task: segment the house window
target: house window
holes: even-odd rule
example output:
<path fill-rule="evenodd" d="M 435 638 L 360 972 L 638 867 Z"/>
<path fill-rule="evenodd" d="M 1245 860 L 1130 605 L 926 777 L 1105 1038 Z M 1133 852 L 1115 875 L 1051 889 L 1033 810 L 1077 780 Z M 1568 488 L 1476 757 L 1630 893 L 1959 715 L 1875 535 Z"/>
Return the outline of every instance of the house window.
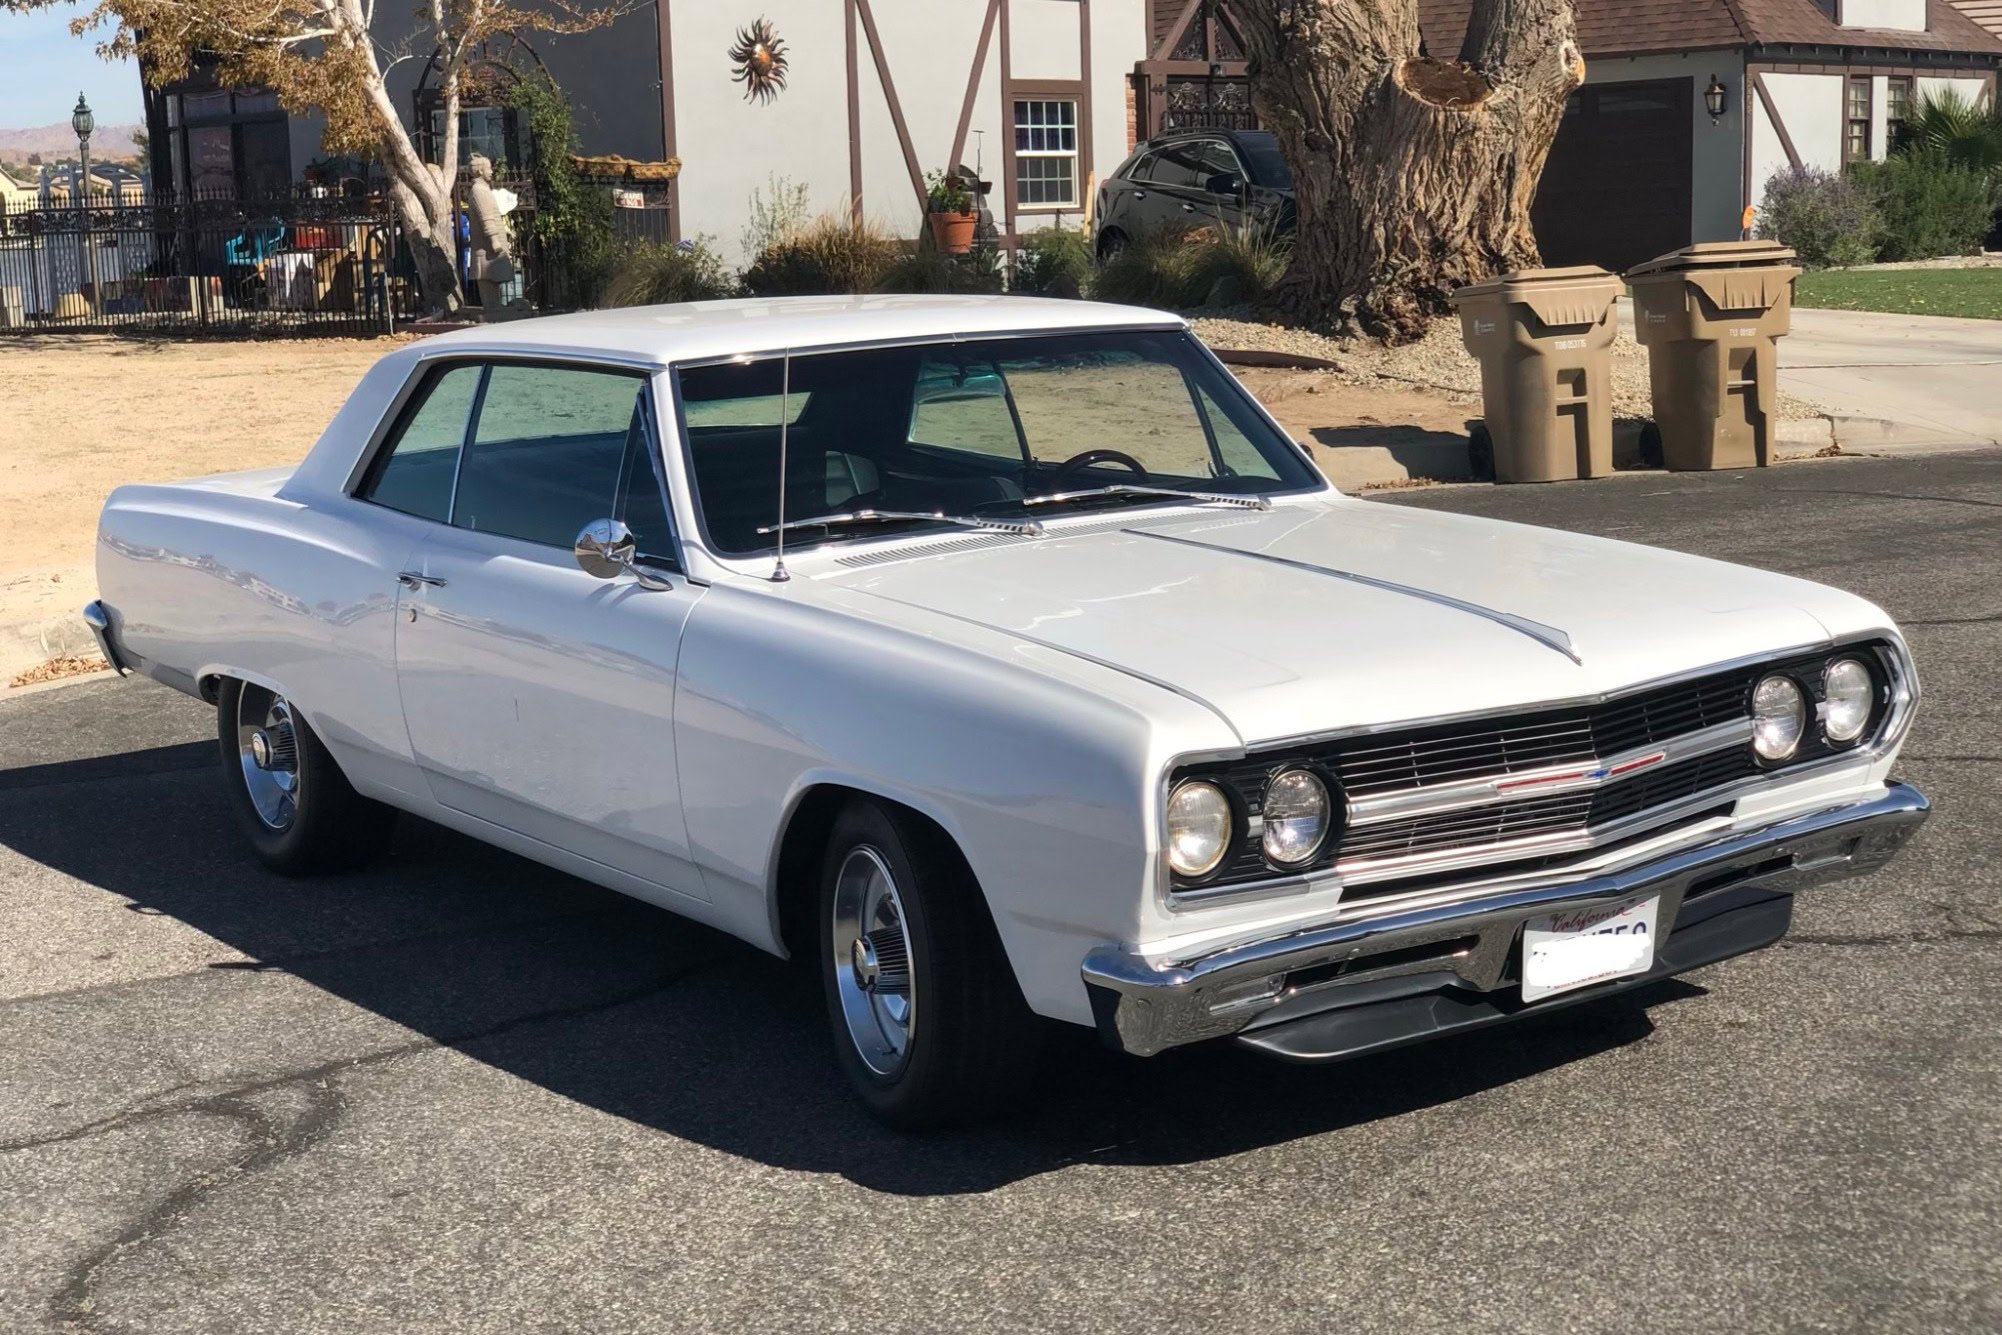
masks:
<path fill-rule="evenodd" d="M 1871 80 L 1867 75 L 1849 78 L 1847 87 L 1845 162 L 1870 158 Z"/>
<path fill-rule="evenodd" d="M 1913 79 L 1909 76 L 1892 76 L 1887 79 L 1886 138 L 1886 148 L 1894 148 L 1902 142 L 1906 125 L 1910 117 L 1913 87 Z"/>
<path fill-rule="evenodd" d="M 1058 208 L 1075 206 L 1077 197 L 1077 102 L 1070 100 L 1023 100 L 1014 101 L 1014 116 L 1017 205 L 1029 208 Z"/>

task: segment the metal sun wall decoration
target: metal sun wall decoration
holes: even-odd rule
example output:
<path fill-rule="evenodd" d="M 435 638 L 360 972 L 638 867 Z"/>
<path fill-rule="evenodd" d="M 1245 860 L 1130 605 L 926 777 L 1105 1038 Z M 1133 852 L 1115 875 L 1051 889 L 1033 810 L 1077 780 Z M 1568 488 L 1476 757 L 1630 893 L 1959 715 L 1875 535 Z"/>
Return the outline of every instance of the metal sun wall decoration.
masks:
<path fill-rule="evenodd" d="M 745 100 L 762 104 L 770 102 L 786 87 L 788 60 L 783 40 L 779 38 L 772 23 L 760 17 L 747 28 L 739 30 L 736 42 L 728 52 L 735 65 L 733 81 L 745 84 Z"/>

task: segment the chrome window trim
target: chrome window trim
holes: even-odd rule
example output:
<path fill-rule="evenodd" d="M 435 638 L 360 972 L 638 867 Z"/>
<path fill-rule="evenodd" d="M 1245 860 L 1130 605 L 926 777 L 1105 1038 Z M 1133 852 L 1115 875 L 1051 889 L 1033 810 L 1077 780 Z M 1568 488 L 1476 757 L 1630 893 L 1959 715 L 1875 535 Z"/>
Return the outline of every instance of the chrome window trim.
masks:
<path fill-rule="evenodd" d="M 1309 874 L 1285 874 L 1222 886 L 1176 889 L 1164 846 L 1156 860 L 1156 902 L 1170 914 L 1330 890 L 1417 874 L 1476 868 L 1540 853 L 1588 852 L 1607 843 L 1755 793 L 1770 791 L 1849 765 L 1874 763 L 1895 751 L 1909 728 L 1921 692 L 1908 649 L 1898 631 L 1887 628 L 1741 657 L 1585 697 L 1533 704 L 1505 711 L 1477 711 L 1303 735 L 1303 739 L 1257 744 L 1241 753 L 1197 752 L 1171 758 L 1162 775 L 1157 800 L 1157 829 L 1165 829 L 1165 803 L 1174 776 L 1188 766 L 1261 757 L 1289 747 L 1466 722 L 1493 720 L 1574 707 L 1593 707 L 1682 682 L 1818 653 L 1832 658 L 1851 648 L 1884 647 L 1876 656 L 1890 674 L 1888 708 L 1874 738 L 1809 762 L 1760 773 L 1588 830 L 1566 832 L 1567 843 L 1546 835 L 1477 849 L 1442 850 L 1395 859 L 1334 864 Z M 1446 903 L 1478 892 L 1491 878 L 1426 889 Z M 1526 872 L 1543 880 L 1573 874 L 1573 865 Z M 1703 734 L 1694 732 L 1672 740 L 1680 744 Z M 1401 903 L 1401 897 L 1391 896 L 1377 902 Z"/>

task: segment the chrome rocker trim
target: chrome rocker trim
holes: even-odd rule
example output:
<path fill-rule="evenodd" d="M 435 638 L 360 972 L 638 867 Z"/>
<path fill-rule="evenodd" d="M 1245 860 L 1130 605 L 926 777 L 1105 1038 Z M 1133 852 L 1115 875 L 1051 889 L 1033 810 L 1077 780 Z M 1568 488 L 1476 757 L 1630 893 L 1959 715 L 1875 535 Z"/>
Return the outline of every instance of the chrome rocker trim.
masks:
<path fill-rule="evenodd" d="M 1882 796 L 1792 817 L 1760 830 L 1726 837 L 1580 881 L 1519 888 L 1465 901 L 1313 927 L 1271 938 L 1231 945 L 1196 958 L 1157 961 L 1109 944 L 1093 949 L 1084 960 L 1081 971 L 1101 1034 L 1111 1045 L 1136 1055 L 1151 1055 L 1175 1046 L 1237 1034 L 1267 1011 L 1312 992 L 1327 992 L 1423 972 L 1477 993 L 1515 987 L 1504 975 L 1526 919 L 1578 909 L 1644 892 L 1662 895 L 1658 922 L 1674 923 L 1686 897 L 1754 887 L 1779 895 L 1874 871 L 1895 855 L 1929 815 L 1929 802 L 1915 787 L 1892 782 Z M 1290 976 L 1309 969 L 1327 969 L 1331 976 L 1297 985 Z M 1617 980 L 1577 992 L 1579 1000 L 1620 985 Z"/>

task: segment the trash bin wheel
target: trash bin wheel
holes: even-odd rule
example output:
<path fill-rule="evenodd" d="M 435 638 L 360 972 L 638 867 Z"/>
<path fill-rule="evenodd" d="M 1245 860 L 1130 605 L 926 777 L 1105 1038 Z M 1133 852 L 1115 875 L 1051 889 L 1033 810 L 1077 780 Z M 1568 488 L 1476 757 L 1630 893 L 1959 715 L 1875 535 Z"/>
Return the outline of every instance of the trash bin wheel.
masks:
<path fill-rule="evenodd" d="M 1659 425 L 1651 420 L 1643 424 L 1639 432 L 1637 443 L 1639 460 L 1644 468 L 1659 469 L 1664 466 L 1663 440 Z"/>
<path fill-rule="evenodd" d="M 1470 473 L 1473 480 L 1491 482 L 1495 480 L 1495 460 L 1492 436 L 1484 422 L 1472 424 L 1469 431 L 1469 461 Z"/>

